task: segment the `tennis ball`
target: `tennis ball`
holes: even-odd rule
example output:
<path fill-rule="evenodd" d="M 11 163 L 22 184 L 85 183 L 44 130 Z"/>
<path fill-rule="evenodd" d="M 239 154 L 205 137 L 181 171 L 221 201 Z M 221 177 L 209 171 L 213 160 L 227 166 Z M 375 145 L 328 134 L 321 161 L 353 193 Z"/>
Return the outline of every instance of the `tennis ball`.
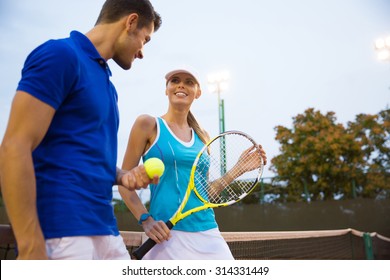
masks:
<path fill-rule="evenodd" d="M 146 172 L 149 177 L 149 178 L 153 179 L 155 175 L 161 177 L 164 172 L 165 168 L 164 163 L 158 158 L 150 158 L 144 162 L 144 165 Z"/>

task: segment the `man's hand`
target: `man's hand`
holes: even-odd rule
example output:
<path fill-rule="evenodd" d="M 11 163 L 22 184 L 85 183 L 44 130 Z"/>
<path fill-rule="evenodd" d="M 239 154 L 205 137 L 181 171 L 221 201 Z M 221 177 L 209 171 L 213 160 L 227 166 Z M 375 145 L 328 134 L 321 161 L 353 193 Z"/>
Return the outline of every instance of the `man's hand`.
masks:
<path fill-rule="evenodd" d="M 154 176 L 153 180 L 149 178 L 143 165 L 140 165 L 128 171 L 117 168 L 117 184 L 123 186 L 128 189 L 133 191 L 134 190 L 138 190 L 144 188 L 145 188 L 150 184 L 158 184 L 159 180 L 159 176 Z"/>

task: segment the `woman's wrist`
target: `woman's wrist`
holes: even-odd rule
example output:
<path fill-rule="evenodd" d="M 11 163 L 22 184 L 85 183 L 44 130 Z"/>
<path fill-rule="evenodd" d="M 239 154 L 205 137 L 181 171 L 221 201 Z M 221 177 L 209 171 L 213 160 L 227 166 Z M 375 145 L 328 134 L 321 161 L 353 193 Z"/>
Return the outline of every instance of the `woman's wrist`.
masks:
<path fill-rule="evenodd" d="M 141 226 L 143 222 L 144 222 L 151 217 L 152 217 L 150 213 L 145 213 L 141 214 L 141 215 L 138 221 L 139 226 L 140 224 Z"/>

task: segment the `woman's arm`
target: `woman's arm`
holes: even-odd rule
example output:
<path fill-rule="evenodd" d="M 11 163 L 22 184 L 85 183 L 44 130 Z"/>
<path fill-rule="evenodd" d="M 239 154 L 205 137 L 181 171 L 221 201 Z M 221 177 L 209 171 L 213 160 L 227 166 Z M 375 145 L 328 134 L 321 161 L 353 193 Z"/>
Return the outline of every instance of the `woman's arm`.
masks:
<path fill-rule="evenodd" d="M 157 130 L 156 121 L 154 117 L 146 115 L 141 115 L 136 120 L 131 130 L 126 151 L 125 154 L 122 165 L 122 169 L 130 170 L 138 166 L 141 158 L 144 153 L 154 141 L 156 136 Z M 158 243 L 168 239 L 170 237 L 169 230 L 163 221 L 156 221 L 150 216 L 147 220 L 142 223 L 143 228 L 147 236 L 151 238 Z M 148 212 L 135 190 L 131 191 L 119 185 L 119 192 L 124 202 L 138 221 L 141 215 Z M 158 178 L 154 178 L 154 183 L 158 183 Z"/>
<path fill-rule="evenodd" d="M 260 144 L 258 148 L 260 151 L 260 158 L 257 152 L 253 152 L 255 148 L 254 146 L 244 151 L 239 158 L 237 163 L 225 174 L 220 178 L 211 183 L 209 192 L 214 196 L 218 195 L 232 182 L 237 178 L 243 174 L 250 171 L 260 167 L 261 164 L 266 165 L 267 159 L 265 152 Z"/>

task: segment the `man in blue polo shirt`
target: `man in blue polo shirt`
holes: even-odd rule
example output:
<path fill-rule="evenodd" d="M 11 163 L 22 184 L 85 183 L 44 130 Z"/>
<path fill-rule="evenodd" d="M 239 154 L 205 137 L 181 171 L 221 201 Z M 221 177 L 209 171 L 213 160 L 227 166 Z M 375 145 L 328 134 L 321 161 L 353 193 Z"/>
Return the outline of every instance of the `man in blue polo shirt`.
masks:
<path fill-rule="evenodd" d="M 8 125 L 0 150 L 0 174 L 2 191 L 7 211 L 18 245 L 19 259 L 129 259 L 129 255 L 119 233 L 111 202 L 112 198 L 112 186 L 118 184 L 132 190 L 145 187 L 150 183 L 157 183 L 159 178 L 149 179 L 142 165 L 127 172 L 116 167 L 117 155 L 117 133 L 119 122 L 116 90 L 110 80 L 111 73 L 106 61 L 112 59 L 123 69 L 129 69 L 136 58 L 142 59 L 144 46 L 161 24 L 161 18 L 148 0 L 106 0 L 95 25 L 86 35 L 73 30 L 68 38 L 48 41 L 33 50 L 27 58 L 12 106 Z"/>

